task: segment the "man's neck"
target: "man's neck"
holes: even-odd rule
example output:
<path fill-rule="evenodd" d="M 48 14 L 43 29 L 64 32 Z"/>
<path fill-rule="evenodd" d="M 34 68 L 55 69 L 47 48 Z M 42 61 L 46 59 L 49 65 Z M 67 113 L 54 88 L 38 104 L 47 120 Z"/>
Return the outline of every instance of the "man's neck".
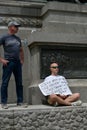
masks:
<path fill-rule="evenodd" d="M 50 75 L 57 76 L 58 74 L 51 73 L 53 74 Z"/>

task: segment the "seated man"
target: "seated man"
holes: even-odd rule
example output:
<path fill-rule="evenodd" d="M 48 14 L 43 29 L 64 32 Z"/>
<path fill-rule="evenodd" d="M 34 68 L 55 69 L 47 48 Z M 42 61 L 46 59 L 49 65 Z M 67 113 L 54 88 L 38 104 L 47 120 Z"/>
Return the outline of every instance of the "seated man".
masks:
<path fill-rule="evenodd" d="M 83 103 L 79 100 L 78 99 L 80 98 L 80 94 L 78 93 L 73 93 L 72 95 L 72 91 L 70 95 L 55 94 L 52 94 L 48 96 L 46 96 L 47 100 L 50 105 L 58 104 L 58 105 L 73 106 L 80 105 Z M 52 63 L 51 62 L 50 67 L 51 75 L 45 78 L 45 81 L 48 81 L 52 79 L 52 80 L 56 78 L 56 79 L 60 80 L 61 77 L 64 81 L 64 83 L 65 81 L 67 85 L 68 84 L 66 80 L 63 76 L 58 75 L 59 68 L 58 67 L 58 63 L 54 63 L 56 62 Z"/>

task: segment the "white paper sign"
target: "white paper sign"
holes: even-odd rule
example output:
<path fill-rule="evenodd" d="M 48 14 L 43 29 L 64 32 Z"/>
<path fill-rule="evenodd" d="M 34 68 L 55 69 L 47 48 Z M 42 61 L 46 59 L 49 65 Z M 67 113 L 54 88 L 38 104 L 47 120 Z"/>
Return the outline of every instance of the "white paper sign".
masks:
<path fill-rule="evenodd" d="M 68 86 L 67 82 L 66 82 L 65 78 L 58 78 L 60 79 L 56 78 L 55 79 L 42 82 L 43 83 L 39 84 L 39 87 L 41 91 L 43 94 L 44 95 L 46 96 L 51 94 L 55 94 L 66 95 L 71 95 L 72 93 Z"/>

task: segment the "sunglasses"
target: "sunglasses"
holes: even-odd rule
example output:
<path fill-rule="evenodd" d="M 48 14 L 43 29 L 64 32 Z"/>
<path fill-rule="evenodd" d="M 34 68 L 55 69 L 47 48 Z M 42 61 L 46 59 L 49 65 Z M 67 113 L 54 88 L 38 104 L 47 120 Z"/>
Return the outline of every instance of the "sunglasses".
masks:
<path fill-rule="evenodd" d="M 59 67 L 57 66 L 53 66 L 50 68 L 56 69 Z"/>
<path fill-rule="evenodd" d="M 14 27 L 18 28 L 19 26 L 14 25 Z"/>

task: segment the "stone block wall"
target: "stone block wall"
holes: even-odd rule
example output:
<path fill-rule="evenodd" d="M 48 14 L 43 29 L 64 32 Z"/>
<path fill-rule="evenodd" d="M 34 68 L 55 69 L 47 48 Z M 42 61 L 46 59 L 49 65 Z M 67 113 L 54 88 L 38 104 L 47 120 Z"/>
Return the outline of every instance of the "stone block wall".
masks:
<path fill-rule="evenodd" d="M 75 107 L 58 107 L 40 106 L 35 105 L 33 106 L 31 108 L 31 106 L 25 109 L 18 109 L 4 110 L 0 110 L 0 130 L 87 130 L 87 106 Z"/>

